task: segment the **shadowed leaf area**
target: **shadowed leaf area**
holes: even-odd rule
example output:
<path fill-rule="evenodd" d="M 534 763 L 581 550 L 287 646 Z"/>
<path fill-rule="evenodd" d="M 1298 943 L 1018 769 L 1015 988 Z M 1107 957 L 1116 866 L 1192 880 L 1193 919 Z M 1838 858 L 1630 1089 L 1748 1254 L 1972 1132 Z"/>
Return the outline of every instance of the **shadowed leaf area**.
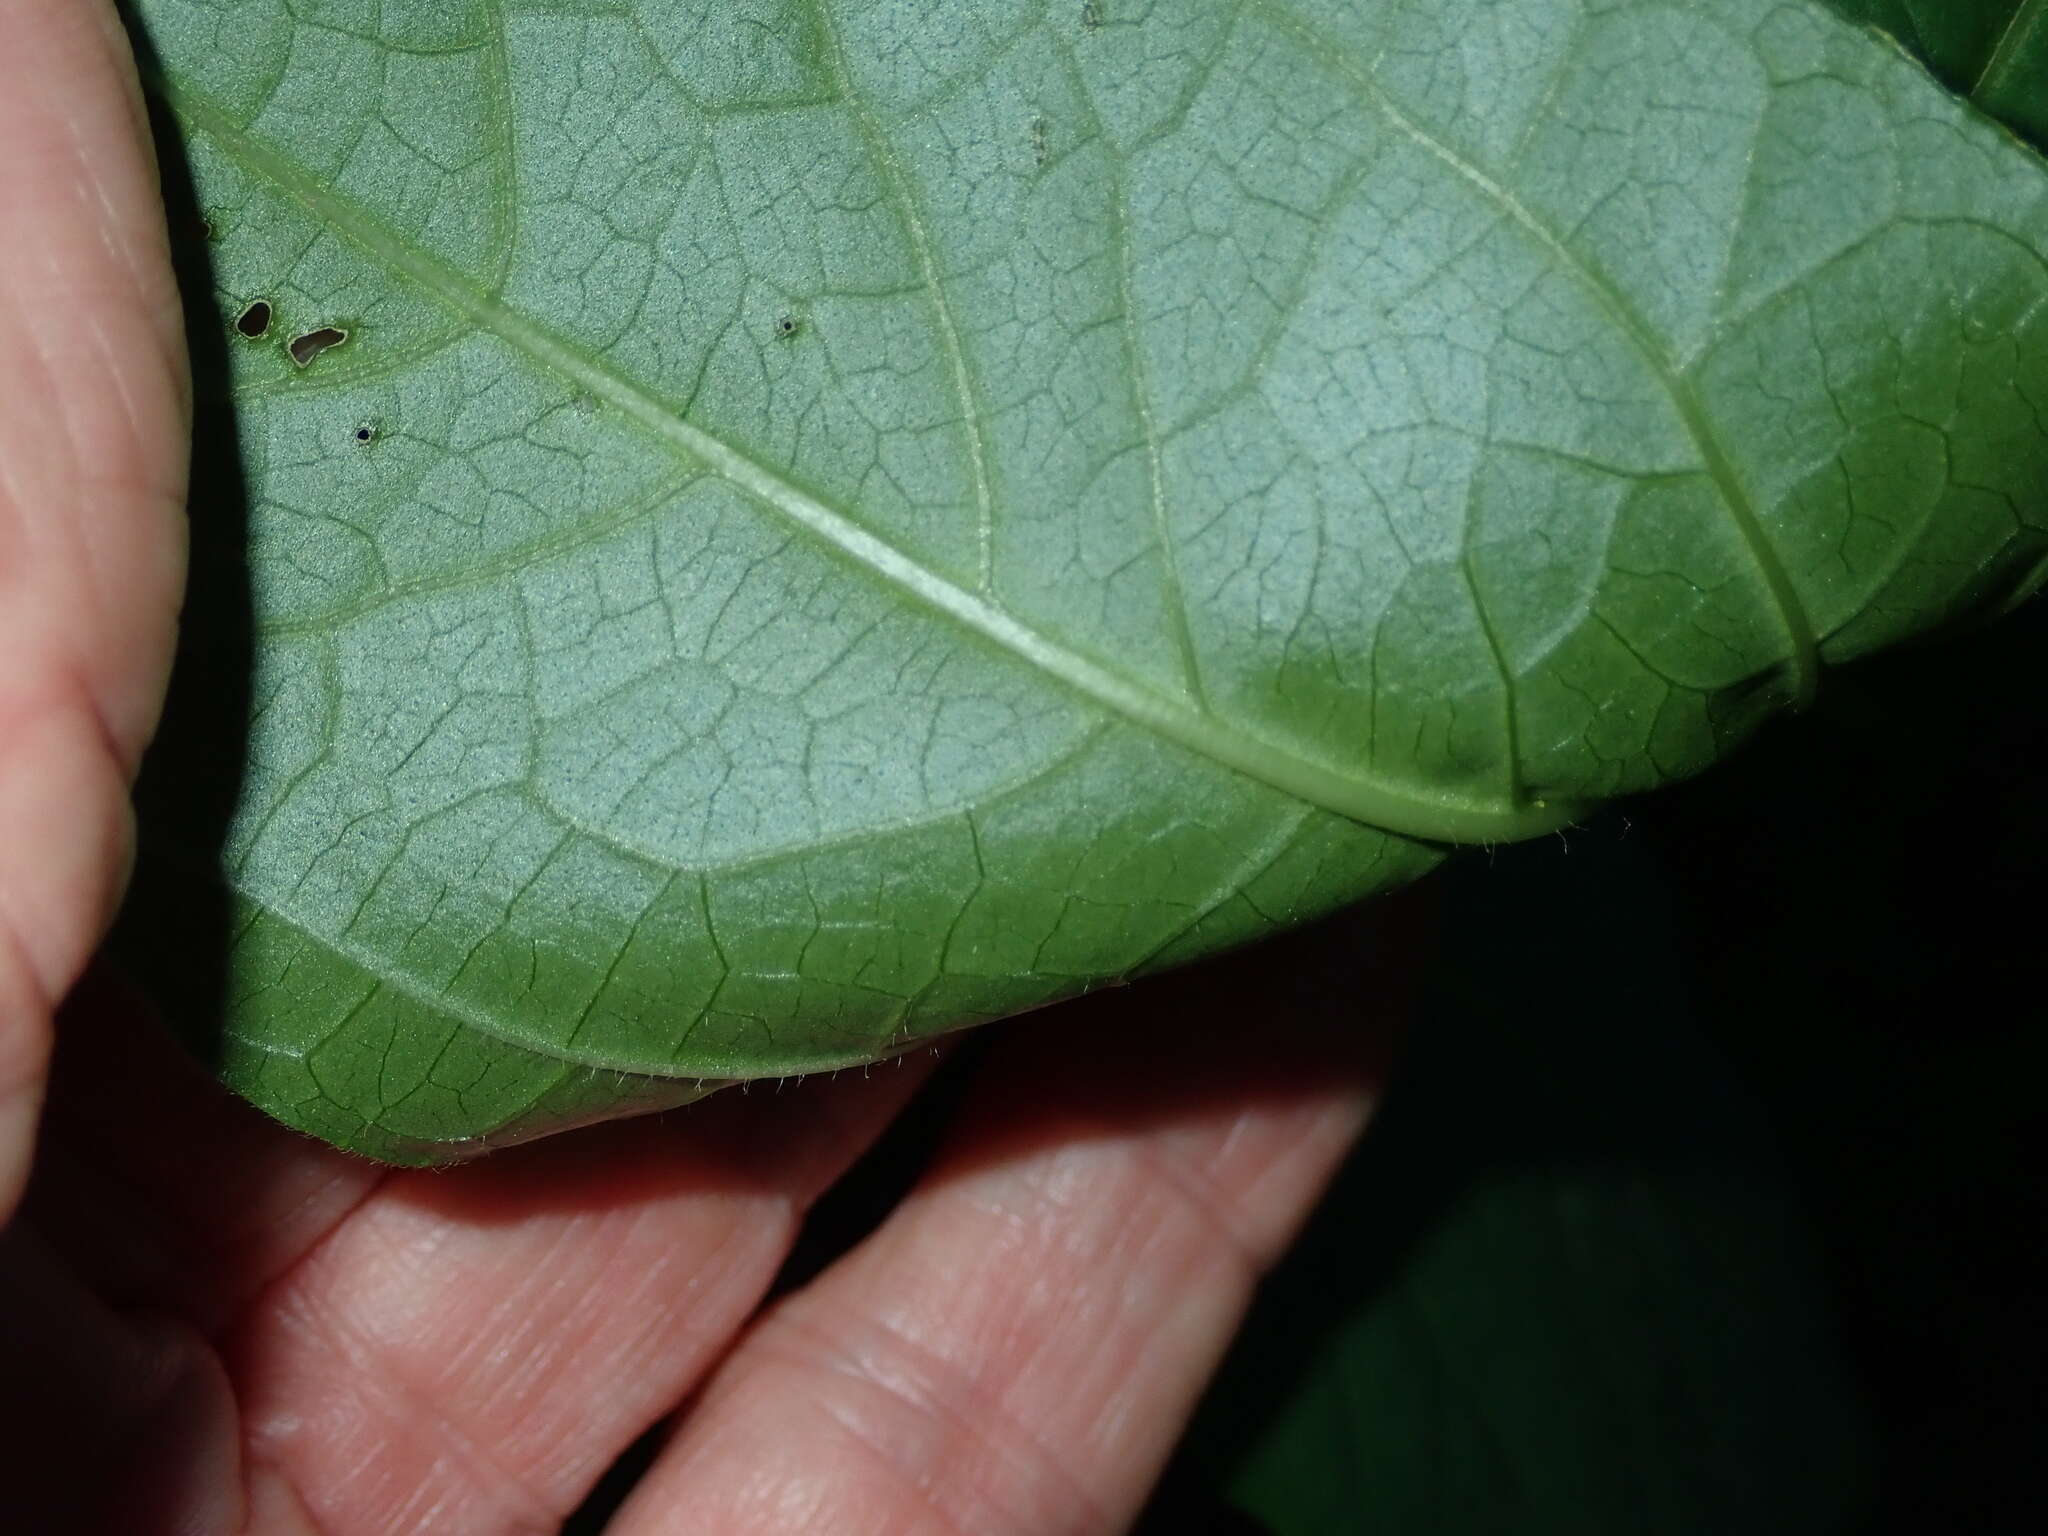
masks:
<path fill-rule="evenodd" d="M 2048 5 L 2041 0 L 1830 0 L 1841 13 L 1884 30 L 1980 107 L 2040 144 L 2048 143 Z"/>
<path fill-rule="evenodd" d="M 1826 694 L 1835 664 L 2009 605 L 2042 570 L 2048 441 L 2048 165 L 1993 117 L 2024 125 L 2037 6 L 2007 7 L 2009 25 L 1914 32 L 1949 79 L 1983 59 L 1974 102 L 1831 6 L 1775 0 L 1193 0 L 1184 4 L 622 3 L 529 10 L 455 0 L 315 12 L 282 0 L 135 0 L 180 218 L 205 394 L 187 655 L 145 798 L 144 862 L 124 944 L 233 1085 L 288 1123 L 378 1158 L 431 1162 L 750 1078 L 828 1070 L 1297 924 L 1422 874 L 1452 845 L 1530 838 L 1709 766 L 1773 713 Z"/>

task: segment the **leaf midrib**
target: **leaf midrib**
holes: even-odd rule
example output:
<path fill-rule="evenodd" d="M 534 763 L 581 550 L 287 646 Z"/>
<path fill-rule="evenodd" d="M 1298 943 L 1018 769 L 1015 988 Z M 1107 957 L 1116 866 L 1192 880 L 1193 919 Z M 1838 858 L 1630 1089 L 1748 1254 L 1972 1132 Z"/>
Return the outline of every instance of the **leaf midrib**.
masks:
<path fill-rule="evenodd" d="M 986 599 L 948 580 L 786 477 L 680 416 L 645 386 L 587 356 L 566 338 L 516 310 L 445 261 L 412 243 L 285 155 L 240 130 L 230 115 L 203 95 L 161 78 L 151 82 L 178 114 L 340 236 L 462 318 L 635 421 L 668 449 L 713 472 L 835 554 L 1098 706 L 1180 746 L 1299 799 L 1389 832 L 1439 842 L 1496 842 L 1537 836 L 1572 823 L 1586 808 L 1566 801 L 1504 805 L 1421 791 L 1332 767 L 1188 706 L 1061 644 Z"/>

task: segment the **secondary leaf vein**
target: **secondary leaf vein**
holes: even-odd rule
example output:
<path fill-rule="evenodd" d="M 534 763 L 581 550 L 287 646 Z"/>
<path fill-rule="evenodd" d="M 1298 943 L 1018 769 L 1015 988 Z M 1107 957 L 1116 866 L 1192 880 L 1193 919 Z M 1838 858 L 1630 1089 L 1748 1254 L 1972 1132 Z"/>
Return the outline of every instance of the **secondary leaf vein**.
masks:
<path fill-rule="evenodd" d="M 1390 126 L 1479 192 L 1547 253 L 1560 269 L 1576 280 L 1630 343 L 1670 401 L 1771 600 L 1789 647 L 1785 663 L 1793 708 L 1807 708 L 1817 691 L 1820 663 L 1813 624 L 1690 378 L 1677 366 L 1633 302 L 1500 181 L 1401 111 L 1369 68 L 1355 58 L 1339 42 L 1277 0 L 1246 0 L 1246 4 L 1351 80 L 1361 96 Z"/>
<path fill-rule="evenodd" d="M 1293 796 L 1386 831 L 1433 841 L 1493 842 L 1541 835 L 1578 819 L 1584 807 L 1562 802 L 1501 803 L 1396 783 L 1308 757 L 1159 691 L 1051 638 L 984 597 L 948 580 L 802 486 L 686 419 L 643 384 L 586 355 L 576 344 L 479 286 L 472 277 L 412 243 L 281 152 L 244 132 L 227 112 L 196 92 L 161 81 L 157 86 L 179 113 L 250 171 L 266 179 L 346 240 L 465 319 L 634 421 L 673 451 L 712 471 L 843 559 L 1099 706 L 1193 752 Z"/>

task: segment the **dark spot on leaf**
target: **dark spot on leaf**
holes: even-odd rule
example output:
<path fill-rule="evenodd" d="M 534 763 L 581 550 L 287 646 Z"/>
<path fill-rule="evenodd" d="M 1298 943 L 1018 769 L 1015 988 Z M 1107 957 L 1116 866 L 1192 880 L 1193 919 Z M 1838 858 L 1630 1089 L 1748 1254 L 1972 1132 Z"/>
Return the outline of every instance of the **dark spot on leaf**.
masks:
<path fill-rule="evenodd" d="M 778 339 L 787 340 L 796 336 L 801 328 L 801 322 L 796 316 L 786 313 L 779 316 L 775 322 L 775 334 Z"/>
<path fill-rule="evenodd" d="M 1042 167 L 1046 164 L 1049 152 L 1049 131 L 1047 119 L 1042 114 L 1032 117 L 1030 128 L 1030 139 L 1033 158 L 1035 164 Z"/>
<path fill-rule="evenodd" d="M 257 299 L 247 305 L 233 323 L 238 334 L 249 340 L 260 340 L 268 333 L 273 315 L 273 307 L 268 300 Z"/>
<path fill-rule="evenodd" d="M 323 327 L 297 336 L 289 342 L 287 350 L 294 364 L 301 368 L 307 367 L 320 355 L 347 342 L 350 332 L 336 327 Z"/>

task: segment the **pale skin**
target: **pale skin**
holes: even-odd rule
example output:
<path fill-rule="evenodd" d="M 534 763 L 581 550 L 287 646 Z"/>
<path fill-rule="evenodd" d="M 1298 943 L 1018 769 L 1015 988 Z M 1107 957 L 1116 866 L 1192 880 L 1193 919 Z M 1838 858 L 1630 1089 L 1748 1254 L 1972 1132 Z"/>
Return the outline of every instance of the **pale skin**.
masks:
<path fill-rule="evenodd" d="M 811 1202 L 873 1141 L 929 1071 L 929 1056 L 514 1149 L 452 1172 L 394 1173 L 303 1140 L 233 1100 L 179 1054 L 142 1000 L 90 964 L 128 875 L 129 791 L 167 682 L 183 580 L 189 386 L 155 168 L 131 59 L 105 0 L 0 0 L 0 1217 L 0 1479 L 0 1509 L 23 1531 L 506 1535 L 554 1531 L 616 1456 L 652 1424 L 668 1426 L 658 1458 L 611 1527 L 622 1536 L 1121 1532 L 1136 1516 L 1264 1270 L 1282 1252 L 1366 1120 L 1384 1033 L 1219 988 L 1155 987 L 1020 1023 L 996 1042 L 942 1152 L 880 1228 L 799 1292 L 763 1301 Z"/>

